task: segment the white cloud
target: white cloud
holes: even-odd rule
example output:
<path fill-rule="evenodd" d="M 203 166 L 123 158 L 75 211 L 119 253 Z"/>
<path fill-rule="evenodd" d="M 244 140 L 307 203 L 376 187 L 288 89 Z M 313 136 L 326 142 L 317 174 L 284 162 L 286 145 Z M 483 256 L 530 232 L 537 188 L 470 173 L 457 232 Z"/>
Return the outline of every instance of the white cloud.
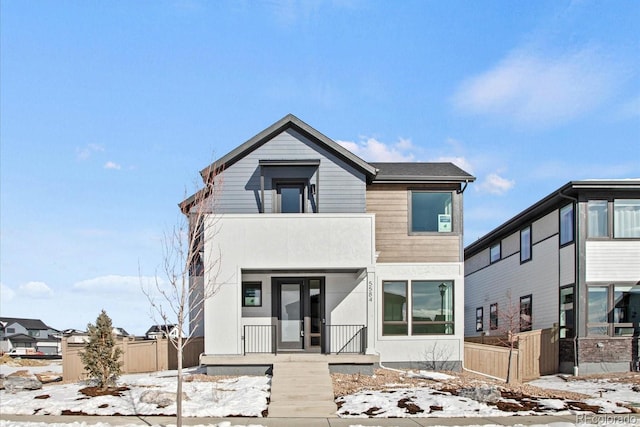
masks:
<path fill-rule="evenodd" d="M 32 298 L 40 298 L 38 299 L 50 298 L 53 296 L 53 292 L 51 288 L 44 282 L 34 281 L 22 284 L 18 287 L 18 293 L 25 296 Z"/>
<path fill-rule="evenodd" d="M 367 161 L 374 162 L 378 161 L 383 162 L 403 162 L 414 161 L 415 156 L 411 152 L 414 148 L 410 139 L 401 138 L 394 144 L 387 144 L 379 141 L 374 138 L 363 139 L 359 142 L 345 141 L 336 141 L 337 143 L 358 156 Z"/>
<path fill-rule="evenodd" d="M 491 69 L 462 83 L 454 96 L 453 101 L 456 107 L 465 112 L 507 118 L 518 124 L 530 126 L 546 126 L 566 122 L 596 108 L 611 95 L 620 77 L 620 68 L 593 49 L 588 48 L 576 52 L 555 56 L 546 56 L 524 50 L 516 50 Z"/>
<path fill-rule="evenodd" d="M 105 169 L 120 170 L 121 168 L 121 166 L 115 162 L 109 161 L 105 163 L 104 168 Z"/>
<path fill-rule="evenodd" d="M 0 284 L 0 298 L 4 304 L 10 301 L 15 297 L 16 293 L 14 290 L 7 286 L 1 283 Z"/>
<path fill-rule="evenodd" d="M 484 180 L 475 186 L 473 187 L 478 191 L 493 194 L 500 195 L 504 194 L 514 187 L 516 181 L 507 179 L 502 177 L 496 173 L 491 173 L 485 177 Z"/>
<path fill-rule="evenodd" d="M 93 153 L 106 151 L 102 145 L 90 143 L 84 147 L 80 148 L 76 148 L 76 154 L 78 160 L 86 160 L 91 157 Z"/>

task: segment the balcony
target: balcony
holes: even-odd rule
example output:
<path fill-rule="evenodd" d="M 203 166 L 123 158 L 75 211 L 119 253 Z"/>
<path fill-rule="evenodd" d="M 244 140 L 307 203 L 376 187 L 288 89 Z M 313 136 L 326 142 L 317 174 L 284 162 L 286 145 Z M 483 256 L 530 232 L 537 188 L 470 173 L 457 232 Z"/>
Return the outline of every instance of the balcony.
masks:
<path fill-rule="evenodd" d="M 375 263 L 375 216 L 371 214 L 350 214 L 224 214 L 210 219 L 215 225 L 217 232 L 207 238 L 208 245 L 205 251 L 210 253 L 219 251 L 226 265 L 232 264 L 240 268 L 273 270 L 280 269 L 346 269 L 361 268 Z"/>

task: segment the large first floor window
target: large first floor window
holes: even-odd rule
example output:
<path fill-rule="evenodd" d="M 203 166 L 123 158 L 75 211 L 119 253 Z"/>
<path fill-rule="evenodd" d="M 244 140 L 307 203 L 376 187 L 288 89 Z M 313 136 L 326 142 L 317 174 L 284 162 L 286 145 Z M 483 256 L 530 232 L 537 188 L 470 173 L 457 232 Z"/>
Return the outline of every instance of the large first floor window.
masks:
<path fill-rule="evenodd" d="M 588 335 L 596 335 L 631 336 L 638 330 L 640 321 L 640 286 L 617 284 L 609 284 L 607 285 L 597 285 L 589 286 L 588 291 Z"/>
<path fill-rule="evenodd" d="M 412 281 L 383 281 L 383 335 L 413 335 L 454 334 L 454 281 L 440 281 L 414 280 Z"/>

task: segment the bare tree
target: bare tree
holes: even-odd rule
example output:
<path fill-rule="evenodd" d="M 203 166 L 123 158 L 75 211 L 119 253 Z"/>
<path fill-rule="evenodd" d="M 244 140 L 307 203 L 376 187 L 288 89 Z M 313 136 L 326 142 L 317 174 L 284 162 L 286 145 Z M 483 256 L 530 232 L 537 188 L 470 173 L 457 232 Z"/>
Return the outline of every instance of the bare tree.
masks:
<path fill-rule="evenodd" d="M 163 278 L 156 276 L 155 283 L 149 287 L 142 286 L 143 292 L 149 301 L 154 322 L 163 325 L 169 340 L 177 352 L 177 364 L 176 423 L 178 427 L 182 426 L 182 414 L 183 356 L 185 348 L 195 336 L 202 335 L 202 327 L 205 302 L 215 294 L 218 289 L 217 280 L 221 258 L 221 254 L 215 238 L 219 228 L 219 217 L 216 213 L 216 205 L 222 190 L 222 170 L 213 166 L 205 178 L 205 187 L 197 191 L 179 205 L 183 214 L 173 228 L 163 236 L 163 260 L 161 269 Z M 175 325 L 175 333 L 169 334 L 169 325 Z"/>
<path fill-rule="evenodd" d="M 509 348 L 506 382 L 509 383 L 511 380 L 511 363 L 513 354 L 513 350 L 517 347 L 518 341 L 518 334 L 520 331 L 521 323 L 521 316 L 519 307 L 515 304 L 513 302 L 510 289 L 506 294 L 506 306 L 501 308 L 498 312 L 498 326 L 499 340 L 501 344 Z"/>

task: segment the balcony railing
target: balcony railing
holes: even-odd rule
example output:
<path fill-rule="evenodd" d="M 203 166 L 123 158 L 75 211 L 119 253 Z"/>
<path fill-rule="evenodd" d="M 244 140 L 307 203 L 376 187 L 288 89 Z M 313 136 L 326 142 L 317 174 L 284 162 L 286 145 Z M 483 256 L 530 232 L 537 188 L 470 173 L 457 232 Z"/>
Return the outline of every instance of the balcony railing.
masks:
<path fill-rule="evenodd" d="M 329 354 L 364 354 L 367 346 L 367 328 L 363 325 L 323 325 L 322 332 L 323 348 L 323 352 Z M 277 354 L 277 347 L 278 333 L 276 325 L 244 325 L 243 350 L 245 355 L 251 353 L 266 353 Z"/>

